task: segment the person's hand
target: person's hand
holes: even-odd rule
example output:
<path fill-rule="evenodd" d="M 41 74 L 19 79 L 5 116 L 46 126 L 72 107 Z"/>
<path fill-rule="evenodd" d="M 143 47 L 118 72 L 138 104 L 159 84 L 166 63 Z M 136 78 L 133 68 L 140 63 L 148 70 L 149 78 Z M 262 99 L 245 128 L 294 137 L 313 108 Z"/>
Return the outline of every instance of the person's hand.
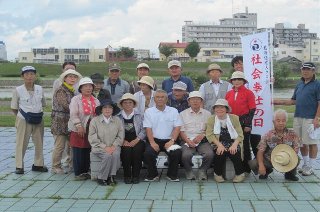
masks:
<path fill-rule="evenodd" d="M 190 148 L 195 148 L 196 146 L 196 144 L 194 143 L 195 142 L 189 139 L 187 139 L 186 142 Z"/>
<path fill-rule="evenodd" d="M 237 146 L 238 145 L 234 144 L 230 146 L 228 150 L 230 153 L 231 154 L 233 155 L 236 154 L 237 150 Z"/>
<path fill-rule="evenodd" d="M 244 130 L 244 132 L 250 132 L 251 130 L 251 128 L 249 127 L 245 127 Z"/>
<path fill-rule="evenodd" d="M 77 128 L 77 132 L 80 137 L 83 138 L 84 138 L 85 132 L 85 130 L 83 126 L 78 126 Z"/>
<path fill-rule="evenodd" d="M 167 142 L 166 142 L 164 146 L 166 150 L 175 143 L 173 142 L 175 141 L 171 140 Z"/>
<path fill-rule="evenodd" d="M 265 175 L 266 173 L 266 169 L 264 165 L 262 164 L 263 165 L 259 165 L 259 170 L 258 171 L 260 175 Z"/>
<path fill-rule="evenodd" d="M 130 147 L 134 147 L 139 141 L 137 137 L 136 139 L 132 140 L 129 144 L 130 144 Z"/>
<path fill-rule="evenodd" d="M 221 155 L 226 151 L 225 147 L 221 144 L 219 144 L 217 149 L 216 152 L 217 155 Z"/>
<path fill-rule="evenodd" d="M 319 126 L 319 121 L 317 117 L 316 116 L 313 120 L 314 129 L 318 128 Z"/>
<path fill-rule="evenodd" d="M 197 144 L 201 142 L 204 137 L 205 136 L 201 134 L 197 136 L 193 139 L 193 143 Z"/>
<path fill-rule="evenodd" d="M 109 146 L 111 147 L 106 147 L 105 150 L 107 153 L 112 154 L 115 150 L 116 149 L 115 146 Z"/>
<path fill-rule="evenodd" d="M 159 145 L 154 142 L 155 143 L 150 143 L 151 147 L 157 152 L 159 152 L 160 148 L 159 149 Z"/>
<path fill-rule="evenodd" d="M 126 147 L 130 147 L 130 143 L 126 140 L 125 139 L 122 145 L 122 146 Z"/>

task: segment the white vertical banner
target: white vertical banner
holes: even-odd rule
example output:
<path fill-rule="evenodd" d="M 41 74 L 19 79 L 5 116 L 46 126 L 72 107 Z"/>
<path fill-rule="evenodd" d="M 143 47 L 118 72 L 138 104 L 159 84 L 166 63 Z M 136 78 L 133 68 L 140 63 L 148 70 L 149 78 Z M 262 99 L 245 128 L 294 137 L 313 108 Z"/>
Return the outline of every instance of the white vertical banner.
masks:
<path fill-rule="evenodd" d="M 273 125 L 272 120 L 273 115 L 272 100 L 271 86 L 270 86 L 272 70 L 270 66 L 272 58 L 270 52 L 270 32 L 262 32 L 243 36 L 241 37 L 243 56 L 243 61 L 244 73 L 246 78 L 248 82 L 248 88 L 253 92 L 255 96 L 256 108 L 255 114 L 252 123 L 252 134 L 258 134 L 263 135 L 271 129 Z"/>

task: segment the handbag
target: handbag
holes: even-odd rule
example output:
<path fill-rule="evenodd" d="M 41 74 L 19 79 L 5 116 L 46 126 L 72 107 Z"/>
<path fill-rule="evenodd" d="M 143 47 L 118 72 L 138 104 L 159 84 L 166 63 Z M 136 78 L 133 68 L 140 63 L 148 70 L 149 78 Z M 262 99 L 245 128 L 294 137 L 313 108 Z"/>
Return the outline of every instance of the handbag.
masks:
<path fill-rule="evenodd" d="M 26 112 L 28 113 L 24 112 L 21 108 L 19 110 L 22 115 L 25 119 L 27 123 L 32 124 L 40 124 L 42 122 L 43 112 L 38 113 Z"/>

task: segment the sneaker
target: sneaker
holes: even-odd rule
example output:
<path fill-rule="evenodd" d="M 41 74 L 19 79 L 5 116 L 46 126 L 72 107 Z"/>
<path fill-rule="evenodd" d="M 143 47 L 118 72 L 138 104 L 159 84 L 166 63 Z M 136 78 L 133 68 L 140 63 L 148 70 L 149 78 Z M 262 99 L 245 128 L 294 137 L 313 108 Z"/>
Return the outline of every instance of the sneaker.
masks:
<path fill-rule="evenodd" d="M 134 184 L 138 184 L 140 182 L 139 177 L 133 177 L 132 180 L 133 185 Z"/>
<path fill-rule="evenodd" d="M 91 179 L 91 174 L 89 173 L 84 173 L 80 174 L 82 175 L 87 179 Z"/>
<path fill-rule="evenodd" d="M 159 177 L 158 176 L 154 177 L 149 177 L 143 180 L 146 182 L 152 182 L 160 180 L 159 179 Z"/>
<path fill-rule="evenodd" d="M 225 179 L 220 175 L 218 175 L 214 174 L 214 180 L 219 183 L 221 183 L 225 181 Z"/>
<path fill-rule="evenodd" d="M 186 171 L 186 179 L 191 180 L 195 180 L 196 177 L 195 176 L 192 170 L 188 171 Z"/>
<path fill-rule="evenodd" d="M 306 170 L 308 166 L 305 164 L 301 167 L 298 167 L 298 173 L 303 173 L 304 170 Z"/>
<path fill-rule="evenodd" d="M 48 172 L 48 168 L 45 166 L 38 166 L 32 165 L 32 171 L 41 172 Z"/>
<path fill-rule="evenodd" d="M 52 168 L 51 172 L 55 174 L 65 174 L 64 170 L 62 168 L 58 167 L 59 168 Z"/>
<path fill-rule="evenodd" d="M 111 177 L 108 177 L 107 181 L 107 185 L 116 185 L 117 183 L 117 181 L 116 181 L 114 176 L 109 176 Z"/>
<path fill-rule="evenodd" d="M 98 185 L 105 186 L 107 186 L 108 185 L 106 180 L 98 179 L 97 180 Z"/>
<path fill-rule="evenodd" d="M 124 183 L 127 184 L 132 184 L 132 182 L 131 177 L 124 177 Z"/>
<path fill-rule="evenodd" d="M 242 174 L 238 175 L 237 175 L 233 178 L 233 182 L 235 183 L 239 183 L 244 181 L 246 176 L 245 175 L 243 172 Z"/>
<path fill-rule="evenodd" d="M 198 173 L 198 179 L 202 181 L 203 180 L 207 180 L 207 175 L 205 171 L 203 170 L 199 170 Z"/>
<path fill-rule="evenodd" d="M 308 166 L 308 167 L 305 168 L 302 173 L 303 176 L 309 176 L 313 174 L 314 172 L 313 173 L 313 168 Z"/>
<path fill-rule="evenodd" d="M 259 179 L 262 179 L 263 180 L 268 178 L 268 174 L 264 174 L 266 175 L 259 175 Z"/>
<path fill-rule="evenodd" d="M 16 174 L 24 174 L 24 169 L 22 168 L 16 168 L 15 173 Z"/>
<path fill-rule="evenodd" d="M 77 181 L 82 181 L 87 180 L 86 176 L 85 176 L 82 174 L 81 174 L 77 176 L 76 175 L 74 179 Z"/>
<path fill-rule="evenodd" d="M 170 181 L 173 182 L 179 182 L 180 181 L 179 178 L 175 178 L 167 176 L 166 178 Z"/>

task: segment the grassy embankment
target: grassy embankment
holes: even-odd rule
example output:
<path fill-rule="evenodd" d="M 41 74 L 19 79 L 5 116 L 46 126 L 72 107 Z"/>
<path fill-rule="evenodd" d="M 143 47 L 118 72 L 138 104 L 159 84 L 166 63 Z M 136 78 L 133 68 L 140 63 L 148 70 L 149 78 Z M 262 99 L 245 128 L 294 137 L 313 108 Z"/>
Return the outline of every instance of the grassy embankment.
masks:
<path fill-rule="evenodd" d="M 20 77 L 20 69 L 25 65 L 32 65 L 37 69 L 40 76 L 40 82 L 42 78 L 43 79 L 54 79 L 61 74 L 61 65 L 35 64 L 7 63 L 0 63 L 0 80 L 9 80 L 16 79 Z M 195 82 L 199 77 L 206 78 L 206 69 L 210 63 L 203 63 L 189 62 L 182 64 L 184 72 L 190 76 Z M 84 64 L 79 64 L 76 69 L 84 76 L 89 76 L 93 73 L 100 73 L 104 75 L 107 73 L 107 63 L 88 63 Z M 149 61 L 147 62 L 151 69 L 150 75 L 157 81 L 160 82 L 168 75 L 167 70 L 167 62 L 153 61 Z M 135 61 L 131 62 L 119 62 L 122 69 L 122 78 L 130 81 L 135 79 L 136 75 L 136 67 L 139 62 Z M 13 115 L 5 113 L 0 117 L 0 126 L 14 126 L 14 121 L 15 119 Z M 230 63 L 218 63 L 224 71 L 223 78 L 227 78 L 230 74 L 231 68 Z M 9 106 L 0 106 L 0 112 L 10 112 L 11 111 Z M 45 126 L 50 126 L 50 117 L 46 114 L 45 119 Z M 294 107 L 290 107 L 280 106 L 285 109 L 291 113 L 294 109 Z M 45 109 L 46 113 L 51 111 L 51 105 L 48 105 Z M 292 125 L 292 119 L 290 116 L 289 122 L 289 126 Z M 7 97 L 6 99 L 0 99 L 0 101 L 8 101 Z M 200 86 L 196 82 L 196 87 Z M 48 103 L 52 100 L 48 100 L 47 103 Z"/>

